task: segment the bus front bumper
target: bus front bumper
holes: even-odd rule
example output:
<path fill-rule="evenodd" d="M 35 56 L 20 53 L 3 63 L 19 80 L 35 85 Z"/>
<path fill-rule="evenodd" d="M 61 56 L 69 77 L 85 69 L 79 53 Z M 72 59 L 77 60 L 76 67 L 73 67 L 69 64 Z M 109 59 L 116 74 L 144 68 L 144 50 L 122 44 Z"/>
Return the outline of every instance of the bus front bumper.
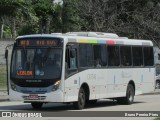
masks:
<path fill-rule="evenodd" d="M 9 91 L 10 95 L 9 93 L 9 99 L 12 101 L 17 101 L 32 102 L 63 102 L 63 92 L 60 90 L 58 90 L 56 91 L 43 94 L 26 94 L 11 90 Z"/>

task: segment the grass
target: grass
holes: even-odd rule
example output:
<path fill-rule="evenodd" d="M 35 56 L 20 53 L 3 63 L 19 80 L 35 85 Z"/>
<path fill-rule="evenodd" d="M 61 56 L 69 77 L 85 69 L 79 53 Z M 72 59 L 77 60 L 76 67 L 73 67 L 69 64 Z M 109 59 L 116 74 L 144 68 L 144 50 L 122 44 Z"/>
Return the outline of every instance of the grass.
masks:
<path fill-rule="evenodd" d="M 0 90 L 4 90 L 7 89 L 7 78 L 6 69 L 6 65 L 0 65 Z"/>
<path fill-rule="evenodd" d="M 153 120 L 160 120 L 160 117 L 156 118 Z"/>

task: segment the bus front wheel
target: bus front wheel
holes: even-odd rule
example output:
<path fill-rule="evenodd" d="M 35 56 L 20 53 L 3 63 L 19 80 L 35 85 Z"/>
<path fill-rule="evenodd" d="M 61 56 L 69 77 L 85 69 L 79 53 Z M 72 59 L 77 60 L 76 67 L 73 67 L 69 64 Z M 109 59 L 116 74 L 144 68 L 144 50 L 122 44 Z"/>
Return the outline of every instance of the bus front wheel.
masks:
<path fill-rule="evenodd" d="M 78 96 L 78 101 L 77 101 L 73 103 L 75 109 L 83 109 L 85 105 L 86 98 L 85 94 L 85 90 L 82 88 L 80 88 Z"/>
<path fill-rule="evenodd" d="M 125 97 L 117 98 L 117 102 L 121 104 L 127 104 L 128 105 L 133 103 L 134 97 L 134 90 L 133 85 L 129 84 L 127 87 L 126 96 Z"/>
<path fill-rule="evenodd" d="M 42 108 L 43 103 L 39 102 L 32 102 L 31 104 L 34 109 L 38 109 Z"/>

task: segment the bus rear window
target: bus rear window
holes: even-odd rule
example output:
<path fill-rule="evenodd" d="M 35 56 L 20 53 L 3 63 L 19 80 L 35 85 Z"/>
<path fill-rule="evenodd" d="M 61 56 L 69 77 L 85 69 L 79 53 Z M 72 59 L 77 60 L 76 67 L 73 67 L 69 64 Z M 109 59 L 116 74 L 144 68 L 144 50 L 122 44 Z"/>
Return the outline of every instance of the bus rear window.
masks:
<path fill-rule="evenodd" d="M 145 47 L 143 48 L 144 60 L 144 65 L 147 66 L 153 66 L 154 62 L 153 49 L 152 47 Z"/>

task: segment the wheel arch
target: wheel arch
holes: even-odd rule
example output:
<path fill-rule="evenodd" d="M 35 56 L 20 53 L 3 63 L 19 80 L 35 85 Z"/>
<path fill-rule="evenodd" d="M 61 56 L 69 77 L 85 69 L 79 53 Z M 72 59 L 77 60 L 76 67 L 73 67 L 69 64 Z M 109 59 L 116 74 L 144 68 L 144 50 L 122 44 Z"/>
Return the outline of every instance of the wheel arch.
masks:
<path fill-rule="evenodd" d="M 135 94 L 136 89 L 135 84 L 133 80 L 130 80 L 128 84 L 129 86 L 129 84 L 133 86 L 134 90 L 134 96 Z"/>
<path fill-rule="evenodd" d="M 85 94 L 86 100 L 89 100 L 90 93 L 90 89 L 88 84 L 85 82 L 84 84 L 83 82 L 80 88 L 83 88 L 85 90 Z"/>

